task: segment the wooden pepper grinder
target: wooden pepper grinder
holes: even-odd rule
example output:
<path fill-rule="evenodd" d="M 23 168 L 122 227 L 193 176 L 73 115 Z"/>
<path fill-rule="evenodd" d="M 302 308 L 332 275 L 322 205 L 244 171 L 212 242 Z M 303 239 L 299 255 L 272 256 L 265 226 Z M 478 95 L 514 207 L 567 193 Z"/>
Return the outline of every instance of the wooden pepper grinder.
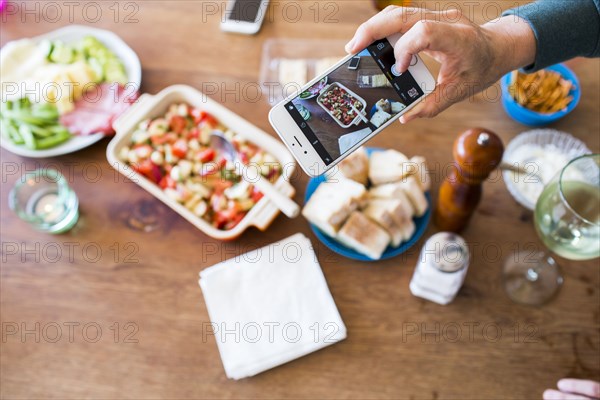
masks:
<path fill-rule="evenodd" d="M 450 173 L 441 185 L 434 220 L 437 226 L 444 231 L 459 232 L 466 227 L 481 198 L 482 188 L 482 183 L 501 162 L 504 149 L 502 142 L 496 134 L 488 130 L 480 128 L 475 128 L 462 133 L 456 140 L 453 147 L 453 153 L 454 163 Z"/>

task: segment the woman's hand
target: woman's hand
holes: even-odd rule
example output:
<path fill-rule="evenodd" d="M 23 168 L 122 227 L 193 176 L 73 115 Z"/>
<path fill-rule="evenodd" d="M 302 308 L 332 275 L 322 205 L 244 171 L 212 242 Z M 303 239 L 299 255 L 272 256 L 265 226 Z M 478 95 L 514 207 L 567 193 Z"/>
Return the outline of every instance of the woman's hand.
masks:
<path fill-rule="evenodd" d="M 543 400 L 581 400 L 600 399 L 600 383 L 590 380 L 568 379 L 561 379 L 556 383 L 559 390 L 547 389 L 543 394 Z"/>
<path fill-rule="evenodd" d="M 373 41 L 387 37 L 395 33 L 402 33 L 401 37 L 395 46 L 396 68 L 402 72 L 407 71 L 412 56 L 422 51 L 441 63 L 436 89 L 416 107 L 401 117 L 400 122 L 405 123 L 418 117 L 433 117 L 453 104 L 485 89 L 493 84 L 507 72 L 533 63 L 535 58 L 535 37 L 527 22 L 513 16 L 507 16 L 480 26 L 470 21 L 457 10 L 435 12 L 423 9 L 390 6 L 361 25 L 353 38 L 346 46 L 346 52 L 355 53 L 370 45 Z"/>

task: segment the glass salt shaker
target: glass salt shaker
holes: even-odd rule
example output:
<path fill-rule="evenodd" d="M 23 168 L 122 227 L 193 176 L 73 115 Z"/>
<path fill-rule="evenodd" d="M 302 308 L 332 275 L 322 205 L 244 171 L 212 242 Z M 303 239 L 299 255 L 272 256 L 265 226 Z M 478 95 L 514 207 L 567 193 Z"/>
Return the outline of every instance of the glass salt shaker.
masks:
<path fill-rule="evenodd" d="M 411 293 L 416 296 L 444 305 L 453 301 L 463 283 L 466 276 L 470 260 L 468 247 L 463 238 L 453 233 L 447 232 L 441 232 L 428 239 L 422 250 L 410 284 Z"/>

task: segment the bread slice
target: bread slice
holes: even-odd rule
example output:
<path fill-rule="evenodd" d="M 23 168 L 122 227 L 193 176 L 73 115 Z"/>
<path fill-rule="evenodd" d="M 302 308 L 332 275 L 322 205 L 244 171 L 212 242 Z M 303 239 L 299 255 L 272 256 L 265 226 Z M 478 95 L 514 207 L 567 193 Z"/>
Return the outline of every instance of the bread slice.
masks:
<path fill-rule="evenodd" d="M 369 191 L 369 199 L 396 199 L 400 202 L 405 214 L 411 217 L 415 214 L 412 204 L 406 195 L 400 183 L 390 183 L 372 187 Z"/>
<path fill-rule="evenodd" d="M 331 179 L 338 179 L 340 173 L 344 177 L 355 181 L 364 185 L 368 185 L 369 165 L 369 159 L 364 148 L 361 147 L 349 156 L 338 164 L 338 169 L 334 168 L 335 172 L 330 173 L 329 175 Z"/>
<path fill-rule="evenodd" d="M 354 181 L 347 179 L 341 179 L 336 182 L 325 182 L 321 184 L 313 194 L 301 212 L 305 218 L 329 236 L 335 237 L 341 226 L 349 215 L 366 201 L 367 193 L 364 186 Z"/>
<path fill-rule="evenodd" d="M 425 192 L 429 190 L 431 186 L 431 183 L 427 167 L 425 158 L 421 156 L 414 156 L 408 161 L 416 167 L 415 174 L 414 174 L 423 192 Z"/>
<path fill-rule="evenodd" d="M 337 238 L 341 243 L 367 256 L 372 259 L 379 260 L 390 242 L 390 236 L 386 231 L 359 211 L 355 211 L 350 214 L 348 219 L 338 233 Z"/>
<path fill-rule="evenodd" d="M 419 184 L 414 176 L 410 176 L 403 179 L 400 184 L 406 195 L 410 201 L 417 217 L 423 216 L 428 207 L 428 203 L 426 198 Z"/>
<path fill-rule="evenodd" d="M 390 236 L 391 240 L 391 246 L 396 247 L 400 245 L 403 239 L 404 234 L 402 229 L 397 225 L 389 211 L 377 206 L 373 204 L 369 204 L 363 211 L 365 215 L 380 226 L 385 229 Z"/>
<path fill-rule="evenodd" d="M 375 127 L 379 128 L 389 120 L 391 119 L 392 115 L 382 110 L 377 110 L 373 115 L 370 120 L 370 123 L 374 125 Z"/>
<path fill-rule="evenodd" d="M 403 165 L 408 159 L 405 155 L 395 150 L 385 150 L 387 151 L 375 152 L 371 154 L 369 162 L 369 177 L 373 185 L 378 185 L 392 182 L 396 182 L 403 178 L 407 173 Z"/>
<path fill-rule="evenodd" d="M 369 206 L 371 206 L 382 209 L 388 212 L 395 223 L 400 226 L 405 222 L 403 221 L 410 219 L 412 216 L 406 213 L 404 208 L 400 200 L 394 199 L 371 199 L 369 202 Z"/>
<path fill-rule="evenodd" d="M 416 228 L 415 224 L 412 218 L 406 220 L 402 226 L 400 228 L 402 232 L 403 241 L 407 241 L 412 237 L 415 232 Z"/>

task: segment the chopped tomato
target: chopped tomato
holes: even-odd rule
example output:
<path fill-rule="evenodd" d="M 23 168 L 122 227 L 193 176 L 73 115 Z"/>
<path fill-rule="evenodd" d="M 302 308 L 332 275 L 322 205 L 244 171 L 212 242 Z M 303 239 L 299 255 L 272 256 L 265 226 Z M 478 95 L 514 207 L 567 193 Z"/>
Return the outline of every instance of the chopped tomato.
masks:
<path fill-rule="evenodd" d="M 227 209 L 225 210 L 216 212 L 214 217 L 214 221 L 216 225 L 219 229 L 231 229 L 239 223 L 243 218 L 245 214 L 234 209 Z"/>
<path fill-rule="evenodd" d="M 212 148 L 206 148 L 198 153 L 197 159 L 201 162 L 204 163 L 209 162 L 214 160 L 216 153 L 214 149 Z"/>
<path fill-rule="evenodd" d="M 184 116 L 178 115 L 173 115 L 170 120 L 170 127 L 172 131 L 178 134 L 181 134 L 186 127 L 187 125 L 187 121 Z"/>
<path fill-rule="evenodd" d="M 135 171 L 143 175 L 156 183 L 158 183 L 162 177 L 162 173 L 160 172 L 160 168 L 156 165 L 150 160 L 146 159 L 132 165 Z"/>
<path fill-rule="evenodd" d="M 177 134 L 173 132 L 168 132 L 168 133 L 161 135 L 151 136 L 151 138 L 150 139 L 153 145 L 157 145 L 171 143 L 175 142 L 178 138 Z"/>
<path fill-rule="evenodd" d="M 209 114 L 205 114 L 205 115 L 202 119 L 198 125 L 198 126 L 203 127 L 208 125 L 210 128 L 214 128 L 218 126 L 218 122 L 213 116 Z"/>
<path fill-rule="evenodd" d="M 268 172 L 267 179 L 270 181 L 274 181 L 277 176 L 279 171 L 277 167 L 273 166 L 272 165 L 269 169 L 269 174 Z"/>
<path fill-rule="evenodd" d="M 190 113 L 193 118 L 194 122 L 195 125 L 199 125 L 203 123 L 207 123 L 211 125 L 213 127 L 217 126 L 218 124 L 217 120 L 210 114 L 204 111 L 200 110 L 196 108 L 191 108 Z"/>
<path fill-rule="evenodd" d="M 163 190 L 167 188 L 175 188 L 176 186 L 176 182 L 175 180 L 171 178 L 170 174 L 166 174 L 168 175 L 163 176 L 159 183 L 159 185 Z"/>
<path fill-rule="evenodd" d="M 145 175 L 150 173 L 152 168 L 152 162 L 149 160 L 143 160 L 136 163 L 133 163 L 132 166 L 136 172 L 140 173 Z"/>
<path fill-rule="evenodd" d="M 224 192 L 224 190 L 232 186 L 233 186 L 233 182 L 220 178 L 215 180 L 213 186 L 215 193 L 219 193 L 220 194 Z"/>
<path fill-rule="evenodd" d="M 262 192 L 260 192 L 255 186 L 254 188 L 251 195 L 251 199 L 254 203 L 258 203 L 258 201 L 262 199 L 263 195 L 264 196 Z"/>
<path fill-rule="evenodd" d="M 214 226 L 219 229 L 224 229 L 225 225 L 228 221 L 228 218 L 220 212 L 218 212 L 214 215 L 213 224 Z"/>
<path fill-rule="evenodd" d="M 228 223 L 226 223 L 224 229 L 228 230 L 231 229 L 232 229 L 239 224 L 239 223 L 244 217 L 246 213 L 245 212 L 243 213 L 238 213 L 230 219 Z"/>
<path fill-rule="evenodd" d="M 246 152 L 240 152 L 239 154 L 241 162 L 246 165 L 249 164 L 250 160 Z"/>
<path fill-rule="evenodd" d="M 173 155 L 179 158 L 183 158 L 187 155 L 188 147 L 187 140 L 183 139 L 178 139 L 173 145 L 171 150 Z"/>
<path fill-rule="evenodd" d="M 198 139 L 200 135 L 200 131 L 197 127 L 193 127 L 195 128 L 190 129 L 187 135 L 187 139 L 189 140 L 194 139 Z"/>
<path fill-rule="evenodd" d="M 193 118 L 195 126 L 196 125 L 200 123 L 207 113 L 196 108 L 191 108 L 190 110 L 190 114 Z"/>

